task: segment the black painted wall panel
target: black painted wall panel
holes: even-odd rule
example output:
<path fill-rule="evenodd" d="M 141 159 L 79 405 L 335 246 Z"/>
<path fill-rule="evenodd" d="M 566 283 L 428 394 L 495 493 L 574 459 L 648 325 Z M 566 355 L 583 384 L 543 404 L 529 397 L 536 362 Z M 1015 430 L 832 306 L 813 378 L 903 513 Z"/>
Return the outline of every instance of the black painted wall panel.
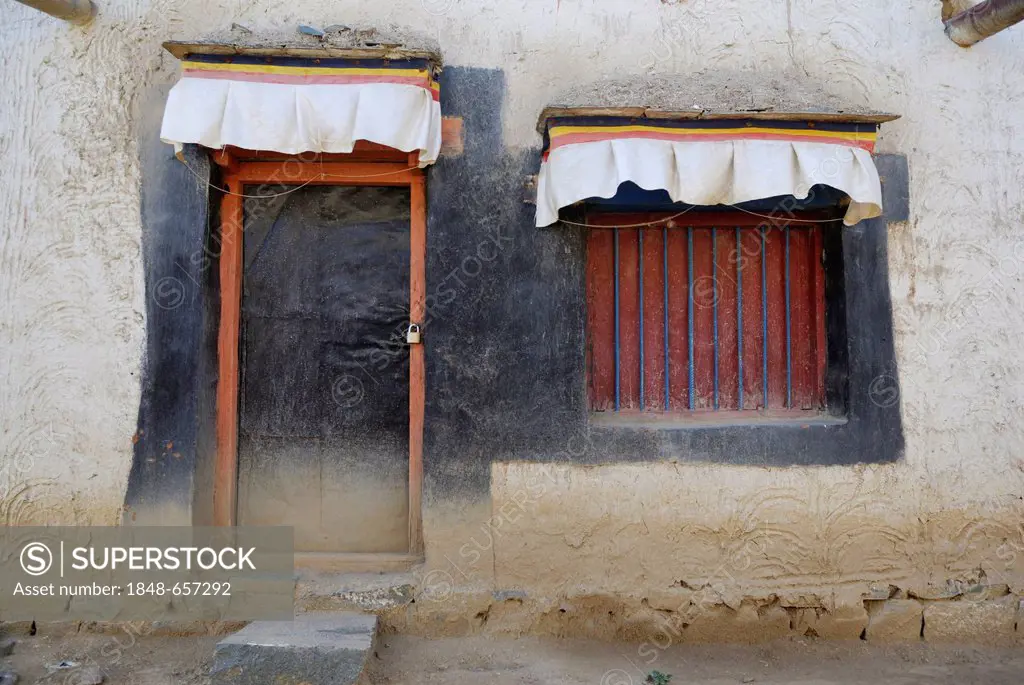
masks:
<path fill-rule="evenodd" d="M 207 252 L 210 201 L 208 157 L 193 145 L 184 147 L 183 162 L 176 159 L 172 147 L 159 141 L 159 124 L 167 88 L 160 88 L 145 97 L 140 107 L 143 137 L 140 141 L 142 252 L 144 273 L 147 339 L 143 362 L 138 425 L 125 503 L 125 523 L 192 524 L 192 493 L 198 453 L 203 439 L 202 422 L 211 381 L 205 361 L 211 325 L 209 304 L 216 294 L 210 287 L 210 257 Z M 152 521 L 147 512 L 159 511 L 160 520 Z"/>
<path fill-rule="evenodd" d="M 428 291 L 431 315 L 428 333 L 428 380 L 425 453 L 428 494 L 438 498 L 487 488 L 491 460 L 606 462 L 671 459 L 755 465 L 820 465 L 892 461 L 902 456 L 903 440 L 898 400 L 876 398 L 878 386 L 896 378 L 885 246 L 887 218 L 873 220 L 843 231 L 839 246 L 845 267 L 837 273 L 846 292 L 844 320 L 833 327 L 836 334 L 851 333 L 835 356 L 851 359 L 844 401 L 849 402 L 846 425 L 778 426 L 666 429 L 592 426 L 586 411 L 584 375 L 584 250 L 581 229 L 564 225 L 539 230 L 533 226 L 533 206 L 523 202 L 526 176 L 537 171 L 539 151 L 509 152 L 499 142 L 501 74 L 484 70 L 448 68 L 442 83 L 442 108 L 447 116 L 463 116 L 467 151 L 462 157 L 444 158 L 430 171 Z M 903 157 L 876 157 L 892 212 L 904 213 L 908 181 Z M 473 277 L 479 245 L 490 237 L 504 248 Z"/>
<path fill-rule="evenodd" d="M 562 225 L 538 230 L 533 224 L 534 206 L 527 202 L 526 180 L 539 167 L 539 149 L 508 149 L 503 146 L 501 113 L 506 83 L 500 70 L 448 67 L 442 75 L 442 112 L 463 118 L 465 149 L 460 156 L 444 156 L 428 170 L 427 319 L 424 331 L 427 371 L 424 465 L 427 503 L 463 496 L 487 497 L 492 461 L 565 461 L 588 463 L 673 459 L 749 465 L 821 465 L 892 461 L 901 457 L 903 446 L 886 256 L 887 222 L 906 216 L 908 178 L 904 157 L 877 155 L 888 216 L 843 230 L 841 241 L 849 360 L 847 424 L 662 430 L 592 426 L 587 412 L 584 373 L 584 229 Z M 355 344 L 342 333 L 319 346 L 307 343 L 312 333 L 301 328 L 302 316 L 329 311 L 316 293 L 325 294 L 337 311 L 365 307 L 348 282 L 311 271 L 311 251 L 285 251 L 294 291 L 249 316 L 291 312 L 297 323 L 287 342 L 272 343 L 317 361 L 298 377 L 281 374 L 267 381 L 288 383 L 294 390 L 247 428 L 267 433 L 287 432 L 280 414 L 294 411 L 293 433 L 309 433 L 319 449 L 331 449 L 320 436 L 343 427 L 322 418 L 323 394 L 328 387 L 345 404 L 378 383 L 396 381 L 408 367 L 390 362 L 398 348 L 387 327 L 400 322 L 407 312 L 390 311 L 372 343 Z M 194 397 L 199 381 L 177 386 L 171 376 L 210 366 L 209 319 L 198 300 L 166 321 L 158 311 L 149 325 L 151 365 L 140 410 L 140 424 L 164 436 L 202 433 L 206 420 Z M 154 224 L 144 211 L 147 284 L 154 287 L 192 247 L 203 245 L 202 215 L 178 211 L 182 196 L 201 197 L 169 156 L 169 148 L 150 145 L 169 167 L 158 174 L 145 170 L 145 190 L 152 207 L 174 207 L 175 216 Z M 149 442 L 137 451 L 129 501 L 141 501 L 163 486 L 181 500 L 188 478 L 162 480 L 144 459 L 160 452 Z M 375 436 L 398 436 L 399 425 L 367 426 L 356 442 L 371 446 Z M 254 240 L 290 240 L 272 236 L 273 221 L 247 227 Z M 216 298 L 216 278 L 203 281 L 207 296 Z M 174 473 L 185 474 L 195 465 L 185 460 Z M 263 258 L 247 248 L 247 264 Z M 362 380 L 337 384 L 338 374 Z M 252 345 L 248 355 L 269 354 Z M 299 385 L 316 387 L 315 398 Z M 277 391 L 249 388 L 248 394 Z"/>
<path fill-rule="evenodd" d="M 534 205 L 526 203 L 525 183 L 540 165 L 537 150 L 508 151 L 502 145 L 501 110 L 505 86 L 501 71 L 455 67 L 446 69 L 442 77 L 442 110 L 446 116 L 462 116 L 466 151 L 459 157 L 442 157 L 428 175 L 427 348 L 427 401 L 424 456 L 428 498 L 488 491 L 490 462 L 496 460 L 543 458 L 565 440 L 564 433 L 579 426 L 586 416 L 583 388 L 583 242 L 578 232 L 534 228 Z"/>

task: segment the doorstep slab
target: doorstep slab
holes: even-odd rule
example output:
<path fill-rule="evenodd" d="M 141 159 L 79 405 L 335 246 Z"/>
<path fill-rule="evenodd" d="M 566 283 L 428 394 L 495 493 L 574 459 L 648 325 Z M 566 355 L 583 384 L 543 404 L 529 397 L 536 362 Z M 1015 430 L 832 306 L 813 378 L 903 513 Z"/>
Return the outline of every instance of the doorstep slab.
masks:
<path fill-rule="evenodd" d="M 377 616 L 350 612 L 340 612 L 327 615 L 301 616 L 290 622 L 258 621 L 221 641 L 216 647 L 211 675 L 211 685 L 275 685 L 279 683 L 302 683 L 306 685 L 351 685 L 359 682 L 372 652 L 377 626 Z"/>
<path fill-rule="evenodd" d="M 297 613 L 325 614 L 336 611 L 379 613 L 408 605 L 415 598 L 418 581 L 413 573 L 316 573 L 309 572 L 300 574 L 295 591 L 295 608 Z"/>

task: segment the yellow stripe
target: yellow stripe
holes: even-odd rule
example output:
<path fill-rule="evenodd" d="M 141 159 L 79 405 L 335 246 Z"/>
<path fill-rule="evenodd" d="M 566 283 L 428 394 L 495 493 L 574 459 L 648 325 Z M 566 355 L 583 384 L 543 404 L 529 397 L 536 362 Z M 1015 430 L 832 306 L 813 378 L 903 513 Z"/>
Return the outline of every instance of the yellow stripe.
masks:
<path fill-rule="evenodd" d="M 877 139 L 877 134 L 873 132 L 849 132 L 808 129 L 792 129 L 751 127 L 707 129 L 673 128 L 626 125 L 624 126 L 555 126 L 550 129 L 549 137 L 553 139 L 561 136 L 584 133 L 620 133 L 641 131 L 693 136 L 712 135 L 756 134 L 779 134 L 864 141 Z"/>
<path fill-rule="evenodd" d="M 226 63 L 214 63 L 183 61 L 183 68 L 193 70 L 260 73 L 275 74 L 304 75 L 350 75 L 416 77 L 428 78 L 428 70 L 412 69 L 381 69 L 361 68 L 299 67 Z"/>

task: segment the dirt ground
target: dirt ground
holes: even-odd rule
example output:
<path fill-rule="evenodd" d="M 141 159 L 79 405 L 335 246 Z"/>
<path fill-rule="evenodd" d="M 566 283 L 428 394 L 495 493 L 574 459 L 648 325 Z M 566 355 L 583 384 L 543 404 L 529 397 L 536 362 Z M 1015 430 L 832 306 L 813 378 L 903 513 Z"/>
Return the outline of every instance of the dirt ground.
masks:
<path fill-rule="evenodd" d="M 20 677 L 18 685 L 39 683 L 45 685 L 79 685 L 88 668 L 95 667 L 104 675 L 104 685 L 207 685 L 214 646 L 221 637 L 143 637 L 129 627 L 122 631 L 108 634 L 81 634 L 69 636 L 6 634 L 18 641 L 11 656 L 0 661 L 0 672 L 12 667 Z M 63 661 L 65 668 L 52 668 Z"/>
<path fill-rule="evenodd" d="M 371 682 L 375 685 L 441 684 L 446 685 L 543 685 L 554 684 L 641 685 L 652 670 L 671 676 L 670 685 L 729 685 L 749 683 L 768 685 L 972 685 L 1021 685 L 1024 681 L 1024 649 L 987 649 L 968 647 L 938 647 L 921 644 L 878 648 L 862 642 L 820 642 L 809 639 L 793 639 L 760 646 L 670 646 L 663 651 L 651 646 L 641 653 L 637 645 L 524 638 L 516 640 L 487 637 L 434 640 L 393 635 L 381 637 L 371 668 Z M 20 684 L 76 685 L 81 668 L 91 665 L 101 668 L 107 685 L 207 685 L 210 662 L 218 637 L 140 637 L 127 632 L 116 634 L 80 634 L 66 637 L 14 635 L 19 641 L 12 656 L 1 661 L 0 670 L 12 667 L 21 675 Z M 74 667 L 48 672 L 47 667 L 63 661 L 78 664 Z"/>
<path fill-rule="evenodd" d="M 887 648 L 871 646 L 864 642 L 818 642 L 808 639 L 787 640 L 760 646 L 715 645 L 711 646 L 680 645 L 661 650 L 650 646 L 641 654 L 638 645 L 532 639 L 502 640 L 483 638 L 432 640 L 386 635 L 378 646 L 373 682 L 391 685 L 434 683 L 449 685 L 543 685 L 554 684 L 641 685 L 652 670 L 671 676 L 671 685 L 728 685 L 748 683 L 767 685 L 919 685 L 1021 685 L 1024 681 L 1024 649 L 980 649 L 964 647 L 934 647 L 921 644 Z"/>

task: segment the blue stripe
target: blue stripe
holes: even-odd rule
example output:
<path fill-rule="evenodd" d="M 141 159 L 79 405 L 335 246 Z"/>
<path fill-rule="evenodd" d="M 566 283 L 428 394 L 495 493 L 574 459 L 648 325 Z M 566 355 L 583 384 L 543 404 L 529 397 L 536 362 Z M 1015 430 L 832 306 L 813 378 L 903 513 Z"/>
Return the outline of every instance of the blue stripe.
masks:
<path fill-rule="evenodd" d="M 713 392 L 713 406 L 715 410 L 719 410 L 719 338 L 718 315 L 718 294 L 717 271 L 718 267 L 717 250 L 717 229 L 713 226 L 711 230 L 712 244 L 713 319 L 713 355 L 714 369 Z"/>
<path fill-rule="evenodd" d="M 735 230 L 736 242 L 736 267 L 737 289 L 737 326 L 738 348 L 738 407 L 741 411 L 744 407 L 743 360 L 743 314 L 742 301 L 743 297 L 742 280 L 742 259 L 741 254 L 742 250 L 741 229 L 737 226 Z"/>
<path fill-rule="evenodd" d="M 687 227 L 688 248 L 687 252 L 688 264 L 688 381 L 689 385 L 688 404 L 691 411 L 695 408 L 694 352 L 694 305 L 693 282 L 693 227 Z"/>
<path fill-rule="evenodd" d="M 790 287 L 790 230 L 788 226 L 785 229 L 785 291 L 786 359 L 786 379 L 787 387 L 786 404 L 787 408 L 792 408 L 792 361 L 791 338 L 791 305 L 790 298 L 791 292 Z"/>
<path fill-rule="evenodd" d="M 615 380 L 615 410 L 617 413 L 620 409 L 620 311 L 619 274 L 619 236 L 617 228 L 613 234 L 614 274 L 614 337 L 615 341 L 614 352 Z"/>
<path fill-rule="evenodd" d="M 640 384 L 639 392 L 640 398 L 640 408 L 642 412 L 645 408 L 645 368 L 644 345 L 644 284 L 643 261 L 643 229 L 637 229 L 638 241 L 638 260 L 639 282 L 639 350 Z"/>
<path fill-rule="evenodd" d="M 264 66 L 298 67 L 303 68 L 374 69 L 428 69 L 430 64 L 426 59 L 391 60 L 379 59 L 317 58 L 310 58 L 279 56 L 188 54 L 183 61 L 188 61 L 215 64 L 240 64 Z"/>
<path fill-rule="evenodd" d="M 664 304 L 664 387 L 665 398 L 664 405 L 666 411 L 670 410 L 670 366 L 669 311 L 669 280 L 668 257 L 668 248 L 667 241 L 668 231 L 667 226 L 663 226 L 663 262 L 664 290 L 663 294 Z"/>
<path fill-rule="evenodd" d="M 800 132 L 808 130 L 821 131 L 877 133 L 879 125 L 875 123 L 807 121 L 754 120 L 739 116 L 729 119 L 684 119 L 680 120 L 660 119 L 641 119 L 611 116 L 572 116 L 568 117 L 556 116 L 547 120 L 549 126 L 559 125 L 568 126 L 643 126 L 655 128 L 667 128 L 687 130 L 692 129 L 702 130 L 729 129 L 748 127 L 782 129 Z"/>
<path fill-rule="evenodd" d="M 761 265 L 762 287 L 762 350 L 763 364 L 762 375 L 763 397 L 763 409 L 768 410 L 768 318 L 767 295 L 766 254 L 766 244 L 764 227 L 763 226 L 760 230 L 761 244 Z"/>

